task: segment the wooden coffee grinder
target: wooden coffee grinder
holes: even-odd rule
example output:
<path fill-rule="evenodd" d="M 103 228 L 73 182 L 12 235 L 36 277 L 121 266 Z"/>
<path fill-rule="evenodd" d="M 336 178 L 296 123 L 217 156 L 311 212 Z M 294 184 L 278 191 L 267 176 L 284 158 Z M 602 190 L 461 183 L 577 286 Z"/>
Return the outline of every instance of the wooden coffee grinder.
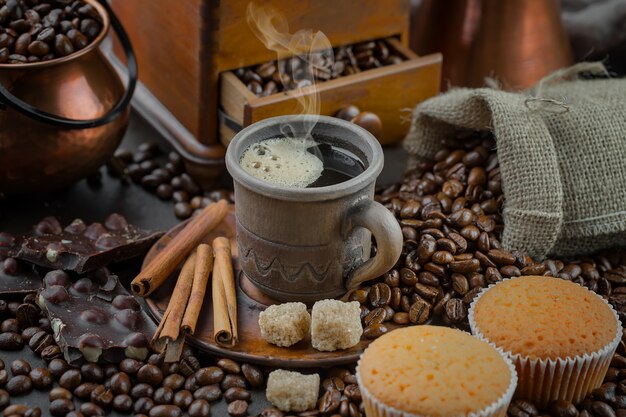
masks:
<path fill-rule="evenodd" d="M 133 43 L 139 61 L 139 77 L 142 84 L 135 97 L 135 108 L 161 132 L 184 157 L 188 171 L 203 186 L 208 187 L 224 170 L 225 147 L 237 130 L 264 118 L 293 113 L 296 109 L 296 93 L 289 91 L 262 97 L 254 96 L 232 72 L 237 69 L 277 59 L 275 52 L 265 48 L 247 25 L 246 10 L 250 0 L 112 0 L 113 7 L 123 22 Z M 440 92 L 441 54 L 419 57 L 408 48 L 409 28 L 409 0 L 256 0 L 258 7 L 270 6 L 284 14 L 291 31 L 305 29 L 320 30 L 327 36 L 333 47 L 383 38 L 404 60 L 399 63 L 369 70 L 320 83 L 321 114 L 332 115 L 344 105 L 353 104 L 364 110 L 378 114 L 383 123 L 383 134 L 379 139 L 383 145 L 402 140 L 409 126 L 407 109 Z"/>

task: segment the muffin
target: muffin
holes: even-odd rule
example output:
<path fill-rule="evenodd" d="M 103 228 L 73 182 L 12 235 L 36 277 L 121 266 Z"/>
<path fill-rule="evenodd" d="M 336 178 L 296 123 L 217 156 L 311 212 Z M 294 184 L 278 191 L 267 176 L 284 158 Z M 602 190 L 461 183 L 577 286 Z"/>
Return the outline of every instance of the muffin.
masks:
<path fill-rule="evenodd" d="M 357 370 L 357 377 L 368 417 L 412 417 L 416 416 L 447 417 L 469 416 L 474 417 L 505 416 L 516 385 L 516 373 L 510 360 L 493 347 L 462 331 L 450 328 L 424 325 L 397 329 L 373 341 L 362 355 Z"/>
<path fill-rule="evenodd" d="M 516 367 L 519 379 L 516 397 L 530 400 L 542 407 L 554 400 L 580 401 L 590 392 L 601 384 L 620 339 L 621 325 L 615 312 L 603 298 L 579 285 L 568 281 L 551 277 L 535 276 L 526 276 L 502 281 L 482 291 L 471 305 L 469 313 L 470 327 L 474 335 L 502 350 L 511 358 Z"/>

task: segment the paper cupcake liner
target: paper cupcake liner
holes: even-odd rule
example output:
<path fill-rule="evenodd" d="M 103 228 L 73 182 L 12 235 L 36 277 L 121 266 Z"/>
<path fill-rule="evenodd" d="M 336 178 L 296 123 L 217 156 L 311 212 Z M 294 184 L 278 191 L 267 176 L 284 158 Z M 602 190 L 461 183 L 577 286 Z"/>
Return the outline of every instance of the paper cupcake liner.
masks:
<path fill-rule="evenodd" d="M 597 351 L 571 357 L 552 359 L 531 358 L 527 356 L 509 351 L 504 352 L 514 362 L 517 372 L 519 381 L 515 397 L 531 401 L 541 408 L 545 407 L 554 400 L 564 400 L 578 403 L 594 389 L 601 385 L 622 336 L 622 326 L 616 311 L 606 300 L 595 293 L 587 289 L 591 293 L 600 298 L 611 310 L 617 322 L 617 331 L 613 340 Z M 474 314 L 476 305 L 480 299 L 489 289 L 502 282 L 522 277 L 503 279 L 498 283 L 490 285 L 479 293 L 469 307 L 468 318 L 472 334 L 479 339 L 484 341 L 495 347 L 500 348 L 483 335 L 475 321 Z"/>
<path fill-rule="evenodd" d="M 501 349 L 495 348 L 506 363 L 511 375 L 511 380 L 504 394 L 498 399 L 483 409 L 461 416 L 454 417 L 505 417 L 517 385 L 518 380 L 514 364 L 504 353 Z M 361 358 L 357 364 L 356 373 L 357 383 L 358 383 L 365 409 L 365 413 L 367 417 L 429 417 L 427 416 L 419 415 L 404 411 L 398 409 L 385 404 L 370 393 L 361 380 L 360 369 Z"/>

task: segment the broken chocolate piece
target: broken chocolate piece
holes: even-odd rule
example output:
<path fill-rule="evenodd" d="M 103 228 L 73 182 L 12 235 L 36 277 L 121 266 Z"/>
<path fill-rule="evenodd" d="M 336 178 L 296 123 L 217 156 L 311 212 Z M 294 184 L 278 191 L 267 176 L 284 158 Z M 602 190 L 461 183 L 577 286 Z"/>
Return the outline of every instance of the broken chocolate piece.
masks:
<path fill-rule="evenodd" d="M 80 277 L 72 282 L 67 273 L 60 271 L 50 271 L 44 279 L 44 288 L 39 291 L 37 299 L 40 306 L 47 314 L 52 324 L 55 339 L 62 350 L 66 361 L 72 364 L 78 364 L 86 361 L 90 362 L 115 363 L 127 357 L 144 361 L 148 354 L 149 341 L 155 331 L 155 325 L 141 308 L 136 299 L 127 292 L 119 282 L 116 276 L 111 274 L 105 268 Z"/>
<path fill-rule="evenodd" d="M 107 266 L 110 263 L 124 260 L 143 255 L 157 239 L 161 237 L 162 233 L 144 230 L 128 224 L 125 218 L 118 214 L 112 214 L 105 220 L 104 225 L 100 223 L 94 223 L 87 225 L 80 219 L 75 220 L 63 230 L 57 219 L 50 217 L 45 218 L 35 226 L 33 234 L 29 236 L 24 236 L 15 243 L 15 239 L 11 240 L 7 237 L 0 236 L 0 252 L 3 247 L 8 247 L 9 254 L 18 258 L 46 268 L 73 271 L 80 274 Z"/>

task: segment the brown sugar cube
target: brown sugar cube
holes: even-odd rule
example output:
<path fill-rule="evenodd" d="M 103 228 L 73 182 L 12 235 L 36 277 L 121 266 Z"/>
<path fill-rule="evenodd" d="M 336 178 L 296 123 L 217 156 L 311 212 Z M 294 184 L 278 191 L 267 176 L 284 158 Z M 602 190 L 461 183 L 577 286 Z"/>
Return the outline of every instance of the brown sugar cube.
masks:
<path fill-rule="evenodd" d="M 307 337 L 310 328 L 311 318 L 308 312 L 305 304 L 298 302 L 291 302 L 278 305 L 273 305 L 269 307 L 259 315 L 259 325 L 262 337 L 268 342 L 278 346 L 287 347 L 293 345 Z"/>
<path fill-rule="evenodd" d="M 360 340 L 363 330 L 360 318 L 360 308 L 359 303 L 355 301 L 346 303 L 338 300 L 322 300 L 315 303 L 312 309 L 312 319 L 311 326 L 312 344 L 314 348 L 323 351 L 334 351 L 340 349 L 346 349 L 355 346 Z"/>
<path fill-rule="evenodd" d="M 319 391 L 320 379 L 319 374 L 306 375 L 295 372 L 278 369 L 270 373 L 267 382 L 266 396 L 268 401 L 281 410 L 288 412 L 292 411 L 297 412 L 301 412 L 315 408 Z"/>

